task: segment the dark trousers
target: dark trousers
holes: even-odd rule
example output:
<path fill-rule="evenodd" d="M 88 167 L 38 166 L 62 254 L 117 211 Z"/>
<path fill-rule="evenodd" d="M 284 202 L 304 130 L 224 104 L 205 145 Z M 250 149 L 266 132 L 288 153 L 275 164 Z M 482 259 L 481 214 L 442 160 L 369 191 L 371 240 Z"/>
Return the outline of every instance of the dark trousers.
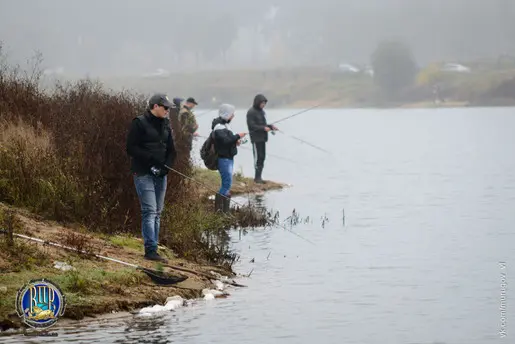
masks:
<path fill-rule="evenodd" d="M 255 179 L 261 179 L 261 174 L 264 166 L 264 162 L 266 157 L 266 142 L 254 142 L 253 145 L 254 165 L 256 174 Z"/>

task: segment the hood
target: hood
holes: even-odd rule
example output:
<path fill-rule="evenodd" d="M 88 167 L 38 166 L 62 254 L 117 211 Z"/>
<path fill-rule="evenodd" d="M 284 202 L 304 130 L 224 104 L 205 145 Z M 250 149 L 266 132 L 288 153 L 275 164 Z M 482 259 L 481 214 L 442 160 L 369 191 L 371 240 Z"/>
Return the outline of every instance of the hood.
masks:
<path fill-rule="evenodd" d="M 213 130 L 217 124 L 223 124 L 227 123 L 226 121 L 219 117 L 218 117 L 214 119 L 213 118 L 211 129 Z"/>
<path fill-rule="evenodd" d="M 259 104 L 264 101 L 267 102 L 268 102 L 267 98 L 262 94 L 259 94 L 255 96 L 253 104 L 253 107 L 257 109 L 260 109 Z"/>
<path fill-rule="evenodd" d="M 222 104 L 219 109 L 219 117 L 225 120 L 228 120 L 230 116 L 234 114 L 235 111 L 235 107 L 233 105 L 229 104 Z"/>

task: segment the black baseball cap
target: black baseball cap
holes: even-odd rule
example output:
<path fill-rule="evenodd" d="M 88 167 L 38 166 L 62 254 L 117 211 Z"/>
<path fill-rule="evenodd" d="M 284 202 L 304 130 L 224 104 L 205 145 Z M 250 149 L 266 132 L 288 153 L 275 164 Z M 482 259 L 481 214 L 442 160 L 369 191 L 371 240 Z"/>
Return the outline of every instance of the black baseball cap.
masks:
<path fill-rule="evenodd" d="M 169 99 L 167 95 L 162 93 L 156 93 L 149 99 L 148 103 L 150 108 L 153 108 L 155 104 L 156 105 L 167 107 L 169 108 L 173 106 Z"/>
<path fill-rule="evenodd" d="M 198 105 L 198 104 L 194 98 L 190 97 L 185 101 L 191 103 L 192 103 L 196 105 Z"/>

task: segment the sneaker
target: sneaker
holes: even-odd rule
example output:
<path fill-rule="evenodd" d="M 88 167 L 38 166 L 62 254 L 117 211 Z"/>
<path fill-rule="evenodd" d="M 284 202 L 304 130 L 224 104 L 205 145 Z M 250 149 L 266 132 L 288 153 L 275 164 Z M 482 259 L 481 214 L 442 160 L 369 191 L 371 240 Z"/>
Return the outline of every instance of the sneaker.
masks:
<path fill-rule="evenodd" d="M 162 257 L 156 252 L 149 252 L 151 253 L 146 253 L 144 257 L 145 259 L 155 261 L 160 261 L 165 263 L 169 262 L 164 258 Z"/>

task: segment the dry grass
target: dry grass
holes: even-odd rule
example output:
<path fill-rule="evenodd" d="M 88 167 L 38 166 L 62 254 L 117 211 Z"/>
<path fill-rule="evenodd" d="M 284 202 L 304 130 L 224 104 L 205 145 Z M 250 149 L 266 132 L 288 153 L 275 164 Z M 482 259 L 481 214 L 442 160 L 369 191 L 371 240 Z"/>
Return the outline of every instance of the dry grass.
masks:
<path fill-rule="evenodd" d="M 0 124 L 0 181 L 0 199 L 14 205 L 21 206 L 26 206 L 38 213 L 60 220 L 71 220 L 81 216 L 80 211 L 83 207 L 85 200 L 77 177 L 66 173 L 66 166 L 58 159 L 51 135 L 46 131 L 40 128 L 35 128 L 24 123 L 19 118 L 14 122 L 8 122 L 4 119 Z"/>

